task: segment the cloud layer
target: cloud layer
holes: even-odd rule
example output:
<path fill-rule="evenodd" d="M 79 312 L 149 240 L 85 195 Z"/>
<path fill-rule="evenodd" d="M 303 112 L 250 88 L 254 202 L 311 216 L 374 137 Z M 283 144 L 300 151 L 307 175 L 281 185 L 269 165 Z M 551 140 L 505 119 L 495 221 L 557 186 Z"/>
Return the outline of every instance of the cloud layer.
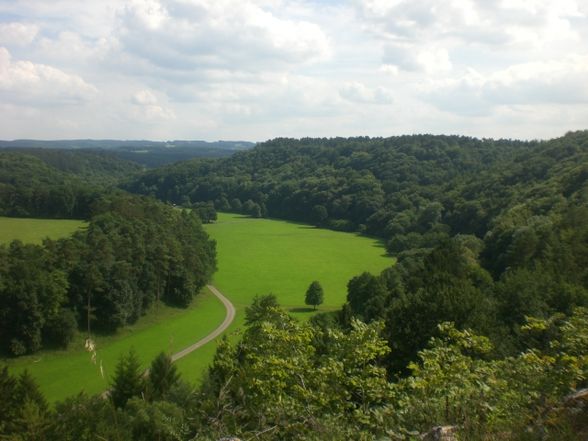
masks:
<path fill-rule="evenodd" d="M 71 138 L 76 137 L 176 139 L 180 138 L 261 140 L 276 136 L 307 136 L 388 135 L 417 132 L 466 134 L 480 136 L 538 138 L 556 136 L 573 129 L 585 129 L 588 114 L 588 5 L 582 0 L 446 0 L 350 0 L 338 2 L 319 0 L 109 0 L 88 3 L 70 0 L 18 0 L 0 3 L 0 125 L 3 138 Z"/>

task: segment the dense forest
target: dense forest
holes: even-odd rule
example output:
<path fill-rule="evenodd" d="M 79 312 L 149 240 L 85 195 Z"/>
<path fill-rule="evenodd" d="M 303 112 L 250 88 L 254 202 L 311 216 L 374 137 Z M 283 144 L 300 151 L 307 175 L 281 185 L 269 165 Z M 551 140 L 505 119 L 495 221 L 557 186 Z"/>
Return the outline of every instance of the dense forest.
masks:
<path fill-rule="evenodd" d="M 185 305 L 194 286 L 201 286 L 214 269 L 214 247 L 200 230 L 200 222 L 214 221 L 215 209 L 302 221 L 329 228 L 361 232 L 382 238 L 398 263 L 380 274 L 359 274 L 348 282 L 347 303 L 338 311 L 316 315 L 307 324 L 294 320 L 281 310 L 274 295 L 260 296 L 246 309 L 244 331 L 239 341 L 223 340 L 200 387 L 184 382 L 165 353 L 154 360 L 147 376 L 141 372 L 135 353 L 121 357 L 111 384 L 110 399 L 82 394 L 49 408 L 30 376 L 0 372 L 0 395 L 10 397 L 0 409 L 0 434 L 31 439 L 97 440 L 108 439 L 214 440 L 235 435 L 247 439 L 418 440 L 439 424 L 463 440 L 585 440 L 588 432 L 588 354 L 588 130 L 545 141 L 481 140 L 467 137 L 422 135 L 385 138 L 275 139 L 224 159 L 196 159 L 141 173 L 120 186 L 145 197 L 102 193 L 92 199 L 90 227 L 72 238 L 35 247 L 15 243 L 2 249 L 2 300 L 16 294 L 26 300 L 10 304 L 38 306 L 32 311 L 1 309 L 0 324 L 8 317 L 23 317 L 35 324 L 5 338 L 13 329 L 2 328 L 0 340 L 14 353 L 35 350 L 42 341 L 57 341 L 65 322 L 115 329 L 133 321 L 155 299 Z M 165 206 L 149 197 L 196 209 L 191 214 Z M 201 269 L 194 280 L 188 280 L 187 267 Z M 31 197 L 11 206 L 30 207 Z M 145 241 L 154 234 L 162 241 Z"/>
<path fill-rule="evenodd" d="M 0 150 L 0 215 L 30 217 L 87 219 L 91 214 L 92 203 L 103 193 L 123 178 L 141 171 L 140 165 L 121 160 L 112 154 L 96 152 L 69 150 L 24 149 L 14 151 Z"/>

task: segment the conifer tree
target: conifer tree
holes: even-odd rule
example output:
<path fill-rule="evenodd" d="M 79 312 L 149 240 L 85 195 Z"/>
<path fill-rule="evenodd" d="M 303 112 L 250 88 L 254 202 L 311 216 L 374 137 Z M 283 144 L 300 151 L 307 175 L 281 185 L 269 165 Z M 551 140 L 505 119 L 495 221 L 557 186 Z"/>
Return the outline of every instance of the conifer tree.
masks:
<path fill-rule="evenodd" d="M 112 380 L 111 387 L 111 397 L 113 404 L 117 407 L 124 408 L 128 400 L 135 396 L 140 396 L 144 389 L 144 382 L 140 364 L 135 351 L 132 348 L 127 355 L 120 358 L 117 364 L 115 374 Z"/>
<path fill-rule="evenodd" d="M 162 352 L 152 361 L 149 372 L 147 387 L 147 393 L 149 400 L 160 400 L 174 385 L 178 383 L 180 376 L 175 365 L 173 365 L 171 357 L 163 352 Z"/>

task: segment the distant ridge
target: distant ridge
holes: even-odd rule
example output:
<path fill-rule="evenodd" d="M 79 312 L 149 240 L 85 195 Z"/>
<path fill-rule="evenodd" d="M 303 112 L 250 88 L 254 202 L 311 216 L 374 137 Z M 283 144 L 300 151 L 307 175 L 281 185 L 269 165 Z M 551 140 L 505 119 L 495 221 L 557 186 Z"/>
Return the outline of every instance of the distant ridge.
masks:
<path fill-rule="evenodd" d="M 138 163 L 148 167 L 154 167 L 194 158 L 211 158 L 226 157 L 237 151 L 246 150 L 253 147 L 255 143 L 244 141 L 220 141 L 210 142 L 199 140 L 182 140 L 160 141 L 138 140 L 121 140 L 105 139 L 101 140 L 89 139 L 57 140 L 43 140 L 20 139 L 10 141 L 0 140 L 0 149 L 60 149 L 73 150 L 77 149 L 94 150 L 108 150 L 120 158 Z"/>

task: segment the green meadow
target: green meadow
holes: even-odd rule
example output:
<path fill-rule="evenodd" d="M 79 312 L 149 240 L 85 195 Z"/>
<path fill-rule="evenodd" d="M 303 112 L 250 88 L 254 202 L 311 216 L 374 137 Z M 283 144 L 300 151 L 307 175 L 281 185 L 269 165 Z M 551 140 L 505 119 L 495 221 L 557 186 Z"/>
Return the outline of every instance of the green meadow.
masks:
<path fill-rule="evenodd" d="M 392 264 L 393 260 L 385 255 L 385 250 L 380 241 L 353 234 L 317 228 L 309 225 L 275 220 L 249 218 L 240 215 L 220 213 L 218 221 L 205 226 L 208 233 L 217 242 L 218 270 L 215 274 L 213 282 L 232 301 L 239 311 L 249 304 L 255 295 L 271 293 L 275 294 L 283 307 L 300 316 L 307 314 L 304 299 L 306 290 L 313 280 L 319 280 L 324 290 L 324 303 L 318 310 L 338 309 L 345 301 L 347 281 L 364 271 L 378 273 Z"/>
<path fill-rule="evenodd" d="M 66 220 L 18 218 L 0 217 L 0 243 L 8 243 L 14 240 L 20 240 L 25 243 L 41 244 L 44 238 L 57 239 L 69 236 L 86 225 L 86 222 L 77 220 Z"/>
<path fill-rule="evenodd" d="M 75 394 L 83 390 L 90 394 L 97 393 L 106 390 L 110 379 L 114 372 L 118 357 L 133 348 L 145 367 L 162 351 L 173 353 L 177 352 L 210 333 L 221 323 L 225 315 L 225 307 L 205 288 L 188 309 L 173 308 L 160 305 L 158 311 L 151 311 L 134 325 L 126 328 L 114 336 L 93 336 L 96 346 L 97 355 L 95 365 L 91 359 L 91 354 L 84 349 L 85 336 L 81 336 L 65 351 L 42 351 L 29 356 L 6 360 L 11 371 L 18 372 L 27 369 L 36 379 L 46 397 L 51 401 L 56 401 Z"/>
<path fill-rule="evenodd" d="M 377 274 L 394 263 L 393 259 L 386 255 L 384 247 L 378 240 L 353 234 L 322 229 L 304 224 L 266 219 L 256 219 L 234 214 L 219 213 L 218 221 L 204 226 L 208 233 L 217 243 L 218 270 L 214 276 L 213 284 L 231 300 L 237 309 L 237 318 L 227 332 L 238 335 L 243 322 L 243 312 L 255 296 L 271 293 L 276 295 L 281 305 L 293 315 L 304 320 L 316 313 L 304 303 L 305 293 L 312 280 L 318 280 L 324 289 L 324 303 L 318 308 L 318 312 L 338 309 L 345 302 L 347 281 L 365 271 Z M 212 358 L 213 348 L 209 345 L 177 362 L 181 372 L 191 378 L 204 370 Z"/>
<path fill-rule="evenodd" d="M 377 240 L 348 233 L 336 232 L 290 222 L 245 217 L 238 215 L 220 213 L 217 223 L 206 225 L 206 230 L 217 243 L 218 270 L 212 283 L 232 301 L 237 310 L 237 318 L 228 331 L 233 338 L 237 338 L 243 323 L 243 311 L 255 296 L 270 293 L 275 294 L 283 307 L 298 318 L 305 320 L 315 313 L 303 303 L 307 287 L 314 280 L 319 280 L 324 290 L 324 304 L 318 308 L 318 312 L 338 309 L 345 301 L 347 280 L 364 271 L 377 273 L 394 263 L 392 258 L 386 256 L 384 248 Z M 203 290 L 189 309 L 184 310 L 160 306 L 158 312 L 150 312 L 135 325 L 114 336 L 95 336 L 97 348 L 97 363 L 93 364 L 89 353 L 84 350 L 84 339 L 82 335 L 67 351 L 43 351 L 30 356 L 7 360 L 10 368 L 16 372 L 28 369 L 38 381 L 42 390 L 50 401 L 57 401 L 83 390 L 90 394 L 106 390 L 119 356 L 134 347 L 145 367 L 161 351 L 176 352 L 205 336 L 222 322 L 225 313 L 224 306 L 207 290 Z M 199 381 L 214 356 L 216 343 L 205 346 L 176 362 L 186 380 Z M 104 378 L 100 371 L 100 361 L 104 372 Z"/>

